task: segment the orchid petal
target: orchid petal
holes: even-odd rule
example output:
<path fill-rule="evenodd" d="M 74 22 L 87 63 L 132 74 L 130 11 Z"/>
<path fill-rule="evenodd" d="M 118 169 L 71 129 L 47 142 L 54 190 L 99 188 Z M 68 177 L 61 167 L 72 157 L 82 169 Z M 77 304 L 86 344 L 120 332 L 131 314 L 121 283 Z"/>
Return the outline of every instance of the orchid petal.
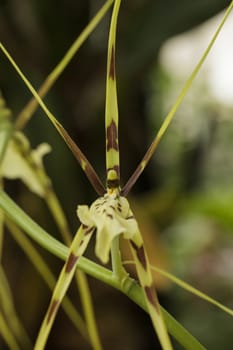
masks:
<path fill-rule="evenodd" d="M 42 157 L 50 151 L 51 149 L 49 145 L 45 143 L 40 144 L 36 149 L 32 150 L 30 149 L 30 145 L 28 139 L 20 132 L 15 132 L 14 136 L 13 136 L 8 145 L 8 147 L 1 166 L 1 173 L 3 177 L 10 179 L 21 179 L 30 190 L 38 195 L 42 197 L 45 195 L 45 190 L 43 186 L 35 174 L 35 168 L 39 169 L 43 169 Z"/>
<path fill-rule="evenodd" d="M 135 242 L 139 241 L 140 237 L 138 225 L 130 209 L 129 204 L 126 198 L 122 197 L 117 193 L 114 192 L 110 194 L 108 193 L 94 201 L 90 207 L 86 206 L 87 205 L 78 206 L 77 214 L 82 224 L 96 228 L 96 244 L 95 251 L 96 255 L 103 263 L 107 263 L 109 259 L 109 254 L 112 242 L 115 237 L 122 234 L 125 239 L 130 239 Z"/>

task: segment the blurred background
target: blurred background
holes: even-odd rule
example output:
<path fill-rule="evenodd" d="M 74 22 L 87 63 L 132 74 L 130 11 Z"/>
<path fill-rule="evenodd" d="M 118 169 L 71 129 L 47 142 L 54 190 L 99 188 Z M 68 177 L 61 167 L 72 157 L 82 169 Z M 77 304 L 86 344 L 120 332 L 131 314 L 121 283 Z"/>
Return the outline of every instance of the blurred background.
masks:
<path fill-rule="evenodd" d="M 152 264 L 168 270 L 228 306 L 233 308 L 233 198 L 232 177 L 233 125 L 232 121 L 233 103 L 233 47 L 232 43 L 233 19 L 231 15 L 214 48 L 148 166 L 131 192 L 129 198 L 145 238 Z M 221 18 L 220 12 L 228 5 L 230 1 L 218 0 L 174 1 L 128 0 L 122 2 L 117 39 L 117 72 L 120 124 L 121 177 L 123 185 L 137 166 L 182 87 L 207 45 Z M 99 0 L 69 0 L 65 1 L 23 0 L 0 0 L 0 37 L 34 86 L 38 87 L 62 57 L 71 44 L 104 2 Z M 106 56 L 110 11 L 72 61 L 45 99 L 46 103 L 66 128 L 96 169 L 101 178 L 105 182 L 105 157 L 104 120 Z M 76 211 L 77 204 L 89 204 L 97 197 L 79 166 L 42 111 L 38 110 L 24 130 L 33 147 L 46 140 L 52 147 L 52 151 L 45 159 L 45 166 L 70 223 L 71 231 L 75 232 L 78 226 Z M 90 279 L 98 324 L 105 349 L 144 350 L 159 348 L 147 315 L 125 297 L 98 281 Z M 159 291 L 161 304 L 209 349 L 231 349 L 233 340 L 232 319 L 226 314 L 177 287 L 166 279 L 156 274 L 155 283 Z M 35 270 L 11 237 L 7 236 L 4 243 L 3 262 L 14 296 L 16 308 L 30 335 L 34 340 L 49 300 L 50 293 Z M 43 201 L 30 192 L 20 181 L 6 181 L 6 188 L 9 194 L 40 224 L 60 240 L 59 234 Z M 31 96 L 6 59 L 0 54 L 0 88 L 15 118 Z M 60 311 L 48 344 L 48 349 L 90 349 L 75 331 L 64 313 Z M 60 270 L 62 263 L 39 248 L 56 273 Z M 80 306 L 75 288 L 71 288 L 70 293 L 75 303 Z M 86 255 L 94 259 L 93 242 Z M 127 249 L 123 246 L 123 258 L 130 259 Z M 0 339 L 0 349 L 5 348 Z M 175 343 L 175 349 L 181 348 Z"/>

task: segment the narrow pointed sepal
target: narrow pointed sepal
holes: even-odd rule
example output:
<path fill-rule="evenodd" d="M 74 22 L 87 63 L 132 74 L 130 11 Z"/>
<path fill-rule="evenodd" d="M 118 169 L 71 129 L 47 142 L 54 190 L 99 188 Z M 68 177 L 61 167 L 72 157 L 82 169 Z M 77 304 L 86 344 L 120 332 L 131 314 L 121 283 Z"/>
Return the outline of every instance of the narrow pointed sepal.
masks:
<path fill-rule="evenodd" d="M 83 254 L 87 246 L 93 232 L 93 227 L 89 227 L 81 225 L 74 238 L 69 249 L 69 253 L 65 264 L 62 269 L 55 287 L 53 293 L 48 309 L 41 326 L 35 345 L 34 350 L 42 350 L 45 346 L 50 332 L 60 305 L 66 293 L 74 275 L 78 260 Z"/>
<path fill-rule="evenodd" d="M 108 49 L 107 69 L 106 86 L 106 94 L 105 117 L 106 141 L 106 160 L 107 180 L 108 182 L 108 172 L 114 169 L 117 173 L 118 181 L 119 184 L 120 174 L 119 145 L 118 136 L 118 103 L 117 98 L 116 75 L 115 59 L 116 35 L 117 22 L 119 10 L 121 0 L 115 0 L 111 21 L 109 34 Z"/>

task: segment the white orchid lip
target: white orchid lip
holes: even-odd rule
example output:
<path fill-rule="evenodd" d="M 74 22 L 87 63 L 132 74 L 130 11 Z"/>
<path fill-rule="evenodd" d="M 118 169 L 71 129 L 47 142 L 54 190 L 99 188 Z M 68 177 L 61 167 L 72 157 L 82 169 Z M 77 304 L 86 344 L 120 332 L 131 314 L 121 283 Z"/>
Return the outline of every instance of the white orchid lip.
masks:
<path fill-rule="evenodd" d="M 111 193 L 108 193 L 94 201 L 90 207 L 83 205 L 78 206 L 77 214 L 81 223 L 87 226 L 96 228 L 96 244 L 95 251 L 96 255 L 103 263 L 107 263 L 109 259 L 109 254 L 112 242 L 115 237 L 122 234 L 125 239 L 137 240 L 139 228 L 137 223 L 132 213 L 128 202 L 126 198 L 120 196 L 116 191 Z"/>

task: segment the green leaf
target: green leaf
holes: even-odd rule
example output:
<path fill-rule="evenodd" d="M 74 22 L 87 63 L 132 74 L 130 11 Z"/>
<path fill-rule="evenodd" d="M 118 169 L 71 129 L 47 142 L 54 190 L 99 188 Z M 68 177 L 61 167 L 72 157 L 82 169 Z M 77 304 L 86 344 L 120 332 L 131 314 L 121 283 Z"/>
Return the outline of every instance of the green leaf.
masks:
<path fill-rule="evenodd" d="M 55 239 L 44 230 L 35 222 L 21 209 L 20 209 L 4 191 L 0 191 L 0 206 L 9 217 L 24 230 L 29 236 L 46 249 L 56 256 L 66 261 L 68 254 L 68 247 Z M 146 311 L 147 311 L 146 305 L 142 290 L 136 282 L 128 276 L 123 281 L 119 281 L 111 271 L 81 256 L 77 264 L 79 268 L 91 276 L 121 291 L 129 297 L 134 302 Z M 194 337 L 177 321 L 165 310 L 162 308 L 164 318 L 170 334 L 187 350 L 205 350 L 205 347 L 199 343 L 199 341 Z"/>

